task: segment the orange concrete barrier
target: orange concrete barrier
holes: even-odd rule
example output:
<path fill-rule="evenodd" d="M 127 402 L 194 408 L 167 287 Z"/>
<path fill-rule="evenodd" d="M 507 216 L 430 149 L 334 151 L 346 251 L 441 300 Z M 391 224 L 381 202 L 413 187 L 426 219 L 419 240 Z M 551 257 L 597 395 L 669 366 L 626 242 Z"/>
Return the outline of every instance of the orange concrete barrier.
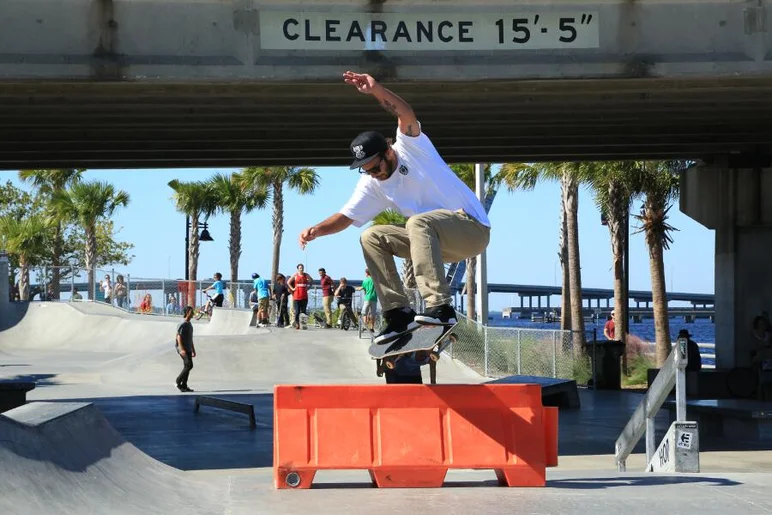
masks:
<path fill-rule="evenodd" d="M 541 406 L 541 386 L 517 384 L 483 384 L 475 385 L 276 386 L 274 392 L 274 480 L 276 488 L 310 488 L 317 470 L 342 469 L 368 469 L 373 483 L 379 487 L 441 487 L 448 469 L 494 469 L 500 485 L 517 486 L 545 486 L 545 467 L 557 465 L 557 443 L 558 409 Z"/>

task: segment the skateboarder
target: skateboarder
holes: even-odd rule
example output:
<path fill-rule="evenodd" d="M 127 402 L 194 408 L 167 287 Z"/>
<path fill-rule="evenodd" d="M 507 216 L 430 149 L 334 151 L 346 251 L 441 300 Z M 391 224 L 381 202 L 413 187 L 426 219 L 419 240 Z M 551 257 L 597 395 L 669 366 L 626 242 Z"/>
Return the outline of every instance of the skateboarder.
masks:
<path fill-rule="evenodd" d="M 401 98 L 378 83 L 372 76 L 347 71 L 343 76 L 345 82 L 356 87 L 359 92 L 373 96 L 383 108 L 398 118 L 396 141 L 392 143 L 379 133 L 372 131 L 360 133 L 349 146 L 354 159 L 350 168 L 359 170 L 361 176 L 350 200 L 340 211 L 321 222 L 302 231 L 298 239 L 302 248 L 317 237 L 337 233 L 352 225 L 359 228 L 386 209 L 394 208 L 409 219 L 405 226 L 385 225 L 371 226 L 362 233 L 360 238 L 366 264 L 372 275 L 386 325 L 374 339 L 375 343 L 386 344 L 422 324 L 432 325 L 456 323 L 456 316 L 442 263 L 460 261 L 479 254 L 487 247 L 490 236 L 490 224 L 484 208 L 474 194 L 452 171 L 440 156 L 417 119 L 411 107 Z M 417 315 L 411 308 L 394 261 L 394 257 L 411 258 L 418 288 L 425 302 L 426 312 Z"/>
<path fill-rule="evenodd" d="M 183 362 L 183 368 L 176 380 L 176 387 L 182 392 L 194 392 L 188 386 L 188 378 L 193 366 L 193 358 L 197 356 L 193 340 L 193 327 L 190 321 L 193 315 L 194 309 L 190 306 L 186 306 L 183 311 L 184 321 L 178 326 L 176 338 L 176 349 Z"/>

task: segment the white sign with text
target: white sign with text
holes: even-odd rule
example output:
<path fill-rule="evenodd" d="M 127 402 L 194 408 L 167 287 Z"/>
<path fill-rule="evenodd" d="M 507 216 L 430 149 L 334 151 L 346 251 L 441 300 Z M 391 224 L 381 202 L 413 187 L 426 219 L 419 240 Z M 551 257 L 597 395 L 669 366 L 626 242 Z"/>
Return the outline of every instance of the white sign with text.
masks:
<path fill-rule="evenodd" d="M 394 51 L 428 51 L 548 49 L 599 48 L 599 16 L 597 12 L 495 13 L 444 14 L 436 13 L 353 13 L 260 11 L 260 47 L 267 50 L 367 50 Z"/>

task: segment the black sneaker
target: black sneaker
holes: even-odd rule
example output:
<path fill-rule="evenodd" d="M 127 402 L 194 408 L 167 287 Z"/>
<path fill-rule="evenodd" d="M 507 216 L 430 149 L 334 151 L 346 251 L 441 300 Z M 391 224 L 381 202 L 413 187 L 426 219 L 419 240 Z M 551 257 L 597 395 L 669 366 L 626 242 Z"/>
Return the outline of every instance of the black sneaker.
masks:
<path fill-rule="evenodd" d="M 457 323 L 456 314 L 455 309 L 448 304 L 443 305 L 427 309 L 424 313 L 419 314 L 415 316 L 415 322 L 422 325 L 452 325 Z"/>
<path fill-rule="evenodd" d="M 415 313 L 411 308 L 396 308 L 383 313 L 383 318 L 386 324 L 382 331 L 375 336 L 373 343 L 380 345 L 389 343 L 395 340 L 407 332 L 417 329 L 419 325 L 414 321 Z"/>

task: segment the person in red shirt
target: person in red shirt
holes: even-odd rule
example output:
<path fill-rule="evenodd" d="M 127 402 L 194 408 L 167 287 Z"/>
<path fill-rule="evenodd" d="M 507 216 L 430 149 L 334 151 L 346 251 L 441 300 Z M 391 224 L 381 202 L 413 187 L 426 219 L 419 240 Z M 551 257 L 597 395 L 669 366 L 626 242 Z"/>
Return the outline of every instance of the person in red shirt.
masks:
<path fill-rule="evenodd" d="M 304 264 L 298 264 L 296 273 L 289 280 L 287 284 L 293 296 L 294 316 L 294 321 L 293 325 L 296 330 L 300 328 L 299 320 L 301 312 L 307 316 L 308 292 L 313 281 L 310 275 L 304 272 Z"/>
<path fill-rule="evenodd" d="M 606 322 L 604 326 L 604 336 L 609 340 L 615 340 L 615 331 L 614 314 L 613 310 L 608 317 Z"/>
<path fill-rule="evenodd" d="M 334 297 L 333 292 L 335 288 L 332 278 L 326 274 L 326 271 L 323 267 L 318 270 L 320 276 L 322 291 L 323 308 L 324 310 L 326 320 L 326 324 L 325 328 L 332 328 L 332 314 L 331 305 Z"/>

